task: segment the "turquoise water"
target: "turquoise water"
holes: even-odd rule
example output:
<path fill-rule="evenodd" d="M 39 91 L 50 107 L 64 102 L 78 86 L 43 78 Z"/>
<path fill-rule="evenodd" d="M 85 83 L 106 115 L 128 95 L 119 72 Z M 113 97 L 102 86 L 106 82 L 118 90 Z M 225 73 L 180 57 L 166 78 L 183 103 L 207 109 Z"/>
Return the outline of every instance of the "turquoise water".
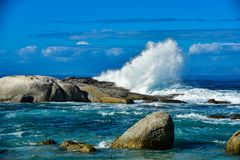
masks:
<path fill-rule="evenodd" d="M 86 103 L 64 102 L 66 103 L 46 103 L 30 104 L 8 103 L 0 103 L 0 149 L 6 149 L 11 150 L 7 153 L 0 155 L 0 159 L 94 159 L 240 159 L 240 157 L 226 154 L 225 149 L 226 142 L 233 133 L 240 128 L 240 121 L 236 120 L 221 119 L 219 120 L 207 118 L 206 115 L 217 113 L 239 113 L 240 109 L 240 105 L 218 105 L 196 104 L 191 103 L 185 104 L 174 104 L 152 103 L 148 104 L 140 103 L 130 105 L 122 104 L 108 104 Z M 174 149 L 166 151 L 144 150 L 110 149 L 107 145 L 141 118 L 155 111 L 167 111 L 172 115 L 175 126 L 175 145 Z M 37 146 L 35 143 L 47 139 L 53 139 L 60 143 L 61 142 L 69 139 L 93 144 L 98 149 L 97 152 L 88 154 L 84 153 L 73 153 L 62 150 L 57 145 L 47 146 Z"/>

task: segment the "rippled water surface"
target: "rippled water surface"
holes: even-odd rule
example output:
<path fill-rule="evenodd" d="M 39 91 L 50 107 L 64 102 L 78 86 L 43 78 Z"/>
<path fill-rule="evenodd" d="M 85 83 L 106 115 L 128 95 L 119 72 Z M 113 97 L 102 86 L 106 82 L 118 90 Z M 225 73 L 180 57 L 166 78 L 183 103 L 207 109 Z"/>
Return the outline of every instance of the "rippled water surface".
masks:
<path fill-rule="evenodd" d="M 240 109 L 240 105 L 227 105 L 187 104 L 168 104 L 158 103 L 144 104 L 140 103 L 131 105 L 119 104 L 104 104 L 65 102 L 67 103 L 48 103 L 30 104 L 8 103 L 0 103 L 0 149 L 8 149 L 9 153 L 1 154 L 0 158 L 12 159 L 107 159 L 239 159 L 240 157 L 226 154 L 225 149 L 226 142 L 233 133 L 240 128 L 240 121 L 236 120 L 222 119 L 213 119 L 205 117 L 210 114 L 221 113 L 228 114 L 235 113 L 239 113 Z M 174 149 L 166 151 L 144 150 L 126 150 L 112 149 L 108 148 L 108 144 L 121 134 L 141 118 L 155 111 L 167 111 L 172 115 L 175 126 L 175 145 Z M 98 149 L 97 152 L 89 154 L 83 153 L 72 153 L 61 150 L 58 145 L 46 146 L 39 146 L 35 143 L 47 139 L 53 139 L 60 143 L 65 140 L 73 140 L 80 141 L 92 144 Z"/>

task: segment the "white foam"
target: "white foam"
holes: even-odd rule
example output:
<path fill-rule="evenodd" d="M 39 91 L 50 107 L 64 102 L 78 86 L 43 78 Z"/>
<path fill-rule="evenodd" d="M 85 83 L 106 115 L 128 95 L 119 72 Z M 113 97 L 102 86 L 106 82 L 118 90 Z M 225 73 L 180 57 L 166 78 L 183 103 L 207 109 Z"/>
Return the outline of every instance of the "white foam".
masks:
<path fill-rule="evenodd" d="M 94 146 L 98 149 L 105 148 L 109 148 L 110 146 L 110 141 L 104 141 L 100 142 L 97 146 Z"/>
<path fill-rule="evenodd" d="M 101 111 L 97 113 L 100 114 L 103 116 L 108 116 L 111 115 L 109 116 L 116 114 L 113 112 L 107 112 Z"/>
<path fill-rule="evenodd" d="M 19 132 L 15 132 L 4 134 L 0 134 L 2 136 L 9 136 L 9 135 L 18 137 L 22 137 L 22 134 L 25 132 L 23 131 L 17 131 Z"/>
<path fill-rule="evenodd" d="M 236 109 L 240 109 L 240 105 L 231 105 L 227 106 L 227 108 Z"/>
<path fill-rule="evenodd" d="M 216 119 L 207 117 L 207 116 L 196 113 L 187 113 L 185 114 L 180 114 L 176 115 L 177 118 L 184 119 L 188 119 L 197 120 L 201 121 L 205 123 L 216 124 L 224 124 L 235 125 L 239 125 L 240 123 L 240 121 L 238 120 L 233 120 L 228 118 L 220 119 Z"/>
<path fill-rule="evenodd" d="M 212 143 L 221 144 L 226 144 L 226 141 L 223 141 L 215 140 L 211 142 L 214 142 Z"/>
<path fill-rule="evenodd" d="M 200 114 L 194 113 L 189 113 L 187 114 L 180 114 L 175 116 L 178 118 L 183 118 L 192 119 L 203 120 L 210 119 L 208 117 Z"/>
<path fill-rule="evenodd" d="M 7 118 L 12 118 L 16 117 L 16 113 L 10 113 L 5 116 Z"/>
<path fill-rule="evenodd" d="M 233 104 L 240 104 L 240 93 L 239 91 L 229 90 L 214 90 L 199 88 L 192 88 L 184 86 L 181 87 L 177 86 L 179 87 L 174 86 L 167 89 L 162 90 L 153 92 L 151 92 L 151 94 L 158 95 L 178 94 L 180 95 L 178 96 L 176 96 L 175 99 L 181 100 L 192 103 L 205 103 L 209 100 L 207 99 L 213 99 L 221 101 L 228 101 L 232 103 Z"/>
<path fill-rule="evenodd" d="M 153 89 L 162 88 L 174 83 L 178 80 L 179 76 L 179 71 L 181 68 L 183 60 L 181 51 L 177 44 L 174 40 L 168 39 L 167 41 L 155 43 L 153 42 L 148 42 L 145 50 L 141 52 L 141 54 L 136 57 L 129 62 L 124 65 L 121 69 L 117 70 L 110 70 L 101 74 L 100 76 L 94 78 L 101 81 L 108 81 L 115 82 L 116 85 L 129 89 L 132 91 L 140 93 L 145 93 Z"/>

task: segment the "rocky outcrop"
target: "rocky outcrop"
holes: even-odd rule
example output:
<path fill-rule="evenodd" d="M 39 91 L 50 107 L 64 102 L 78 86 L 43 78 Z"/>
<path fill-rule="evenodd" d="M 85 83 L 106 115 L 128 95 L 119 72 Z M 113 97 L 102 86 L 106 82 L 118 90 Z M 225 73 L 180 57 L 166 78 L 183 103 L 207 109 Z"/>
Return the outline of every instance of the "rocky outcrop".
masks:
<path fill-rule="evenodd" d="M 227 143 L 226 149 L 228 153 L 235 154 L 239 154 L 240 156 L 240 130 L 238 130 L 238 131 L 234 133 Z"/>
<path fill-rule="evenodd" d="M 62 102 L 68 101 L 83 102 L 109 103 L 123 103 L 130 104 L 134 103 L 134 100 L 143 100 L 147 102 L 151 102 L 155 101 L 167 103 L 185 103 L 185 102 L 173 99 L 177 95 L 161 96 L 155 96 L 133 93 L 128 90 L 121 87 L 117 87 L 113 82 L 98 81 L 91 78 L 78 78 L 70 77 L 63 80 L 57 79 L 52 77 L 44 76 L 8 76 L 6 77 L 0 78 L 0 101 L 5 102 L 24 102 L 28 103 L 37 102 L 47 102 L 51 101 Z"/>
<path fill-rule="evenodd" d="M 130 128 L 122 135 L 114 141 L 111 145 L 112 148 L 120 148 L 141 149 L 157 149 L 162 150 L 169 149 L 173 148 L 174 140 L 174 125 L 171 117 L 168 113 L 164 112 L 154 112 L 139 121 Z"/>
<path fill-rule="evenodd" d="M 39 102 L 56 101 L 60 102 L 65 101 L 79 101 L 84 102 L 88 101 L 88 99 L 85 92 L 81 91 L 78 87 L 71 84 L 52 77 L 42 76 L 10 76 L 6 77 L 0 78 L 0 101 L 19 102 Z"/>
<path fill-rule="evenodd" d="M 166 96 L 154 96 L 141 94 L 130 92 L 130 91 L 126 89 L 121 87 L 117 87 L 113 82 L 98 81 L 94 79 L 90 78 L 77 78 L 71 77 L 69 78 L 64 79 L 65 82 L 68 82 L 77 86 L 82 90 L 87 92 L 88 93 L 88 97 L 91 102 L 113 103 L 125 103 L 130 104 L 134 102 L 134 100 L 144 100 L 144 102 L 155 102 L 174 103 L 186 103 L 183 101 L 172 99 L 178 94 L 174 94 Z"/>
<path fill-rule="evenodd" d="M 92 146 L 92 145 L 79 142 L 75 142 L 71 140 L 67 140 L 69 141 L 64 141 L 61 145 L 60 143 L 60 147 L 68 151 L 73 152 L 83 152 L 87 153 L 88 152 L 93 152 L 97 150 Z"/>
<path fill-rule="evenodd" d="M 46 140 L 36 143 L 39 145 L 52 145 L 57 144 L 57 142 L 51 139 L 47 140 Z"/>
<path fill-rule="evenodd" d="M 226 118 L 234 120 L 240 120 L 240 114 L 231 114 L 227 115 L 223 114 L 211 114 L 213 115 L 209 115 L 208 118 L 221 119 L 226 119 Z"/>
<path fill-rule="evenodd" d="M 226 101 L 218 101 L 214 99 L 210 99 L 206 102 L 208 103 L 217 104 L 230 104 L 230 102 Z"/>

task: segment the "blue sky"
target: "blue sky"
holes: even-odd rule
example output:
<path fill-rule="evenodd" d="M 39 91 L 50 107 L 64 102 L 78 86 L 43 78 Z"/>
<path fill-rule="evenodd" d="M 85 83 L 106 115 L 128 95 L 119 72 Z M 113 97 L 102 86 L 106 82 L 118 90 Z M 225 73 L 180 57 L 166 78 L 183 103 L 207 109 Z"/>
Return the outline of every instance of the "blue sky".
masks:
<path fill-rule="evenodd" d="M 240 4 L 238 0 L 170 0 L 166 1 L 160 0 L 123 0 L 119 1 L 113 0 L 44 0 L 37 1 L 31 0 L 1 0 L 0 7 L 0 71 L 2 75 L 21 74 L 73 75 L 96 75 L 107 69 L 116 69 L 121 67 L 125 63 L 137 55 L 144 49 L 147 42 L 152 41 L 156 42 L 171 38 L 177 41 L 184 53 L 185 61 L 183 74 L 190 75 L 206 74 L 211 75 L 240 75 Z"/>

